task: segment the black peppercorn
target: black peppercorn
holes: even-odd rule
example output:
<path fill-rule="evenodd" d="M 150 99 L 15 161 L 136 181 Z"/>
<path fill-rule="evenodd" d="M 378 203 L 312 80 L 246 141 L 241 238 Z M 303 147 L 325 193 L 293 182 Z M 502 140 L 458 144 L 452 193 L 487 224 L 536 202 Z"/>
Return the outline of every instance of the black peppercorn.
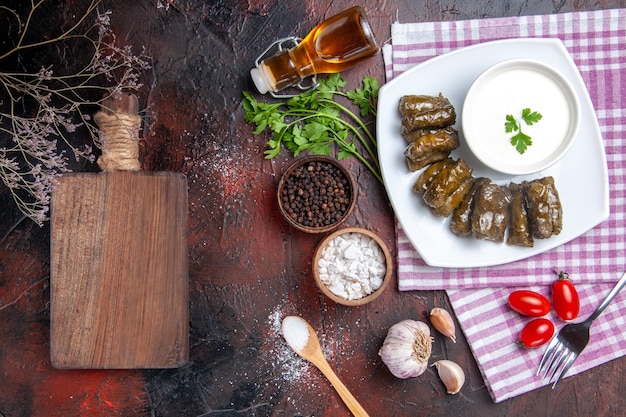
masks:
<path fill-rule="evenodd" d="M 330 226 L 341 220 L 348 211 L 351 198 L 351 192 L 348 179 L 340 169 L 330 162 L 308 162 L 302 167 L 296 168 L 285 180 L 280 198 L 287 216 L 303 226 L 313 228 L 318 228 Z"/>

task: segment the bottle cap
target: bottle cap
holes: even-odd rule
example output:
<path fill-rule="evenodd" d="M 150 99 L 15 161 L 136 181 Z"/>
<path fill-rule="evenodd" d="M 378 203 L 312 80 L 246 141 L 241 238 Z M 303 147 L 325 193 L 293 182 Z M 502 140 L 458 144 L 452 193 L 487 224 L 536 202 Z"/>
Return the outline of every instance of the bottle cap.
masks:
<path fill-rule="evenodd" d="M 258 91 L 262 94 L 267 93 L 270 89 L 269 83 L 267 81 L 262 70 L 257 67 L 251 69 L 250 74 L 253 81 Z"/>

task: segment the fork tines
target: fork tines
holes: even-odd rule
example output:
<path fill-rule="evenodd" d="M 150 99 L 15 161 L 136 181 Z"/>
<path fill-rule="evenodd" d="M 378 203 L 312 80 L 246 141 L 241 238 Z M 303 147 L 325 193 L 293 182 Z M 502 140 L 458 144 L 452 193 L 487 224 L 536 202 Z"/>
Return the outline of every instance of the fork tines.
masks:
<path fill-rule="evenodd" d="M 540 375 L 543 371 L 542 379 L 548 379 L 548 384 L 554 382 L 552 386 L 553 389 L 561 378 L 568 370 L 575 360 L 578 355 L 567 346 L 557 335 L 551 341 L 547 347 L 539 366 L 536 375 Z"/>

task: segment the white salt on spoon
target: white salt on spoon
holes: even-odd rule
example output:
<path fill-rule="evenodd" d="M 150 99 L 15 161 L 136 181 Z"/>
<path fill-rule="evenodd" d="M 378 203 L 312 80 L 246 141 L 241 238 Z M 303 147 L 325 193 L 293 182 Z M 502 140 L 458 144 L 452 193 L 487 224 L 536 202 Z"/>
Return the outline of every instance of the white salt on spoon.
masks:
<path fill-rule="evenodd" d="M 326 377 L 330 382 L 354 416 L 361 417 L 370 417 L 367 413 L 333 371 L 323 355 L 317 335 L 309 323 L 300 317 L 294 316 L 286 316 L 282 322 L 282 332 L 283 336 L 289 345 L 296 353 L 316 366 Z"/>

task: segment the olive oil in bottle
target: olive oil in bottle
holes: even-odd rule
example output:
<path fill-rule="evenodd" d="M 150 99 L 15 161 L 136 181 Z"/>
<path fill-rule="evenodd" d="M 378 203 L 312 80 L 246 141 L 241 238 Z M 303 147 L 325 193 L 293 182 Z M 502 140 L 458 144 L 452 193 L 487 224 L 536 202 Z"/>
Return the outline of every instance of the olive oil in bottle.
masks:
<path fill-rule="evenodd" d="M 263 94 L 269 91 L 276 92 L 288 87 L 300 84 L 305 78 L 322 73 L 337 73 L 345 70 L 357 64 L 375 54 L 378 50 L 371 28 L 361 7 L 355 6 L 320 23 L 299 43 L 294 48 L 287 50 L 282 50 L 277 54 L 258 63 L 256 67 L 251 70 L 251 76 L 259 92 Z"/>

